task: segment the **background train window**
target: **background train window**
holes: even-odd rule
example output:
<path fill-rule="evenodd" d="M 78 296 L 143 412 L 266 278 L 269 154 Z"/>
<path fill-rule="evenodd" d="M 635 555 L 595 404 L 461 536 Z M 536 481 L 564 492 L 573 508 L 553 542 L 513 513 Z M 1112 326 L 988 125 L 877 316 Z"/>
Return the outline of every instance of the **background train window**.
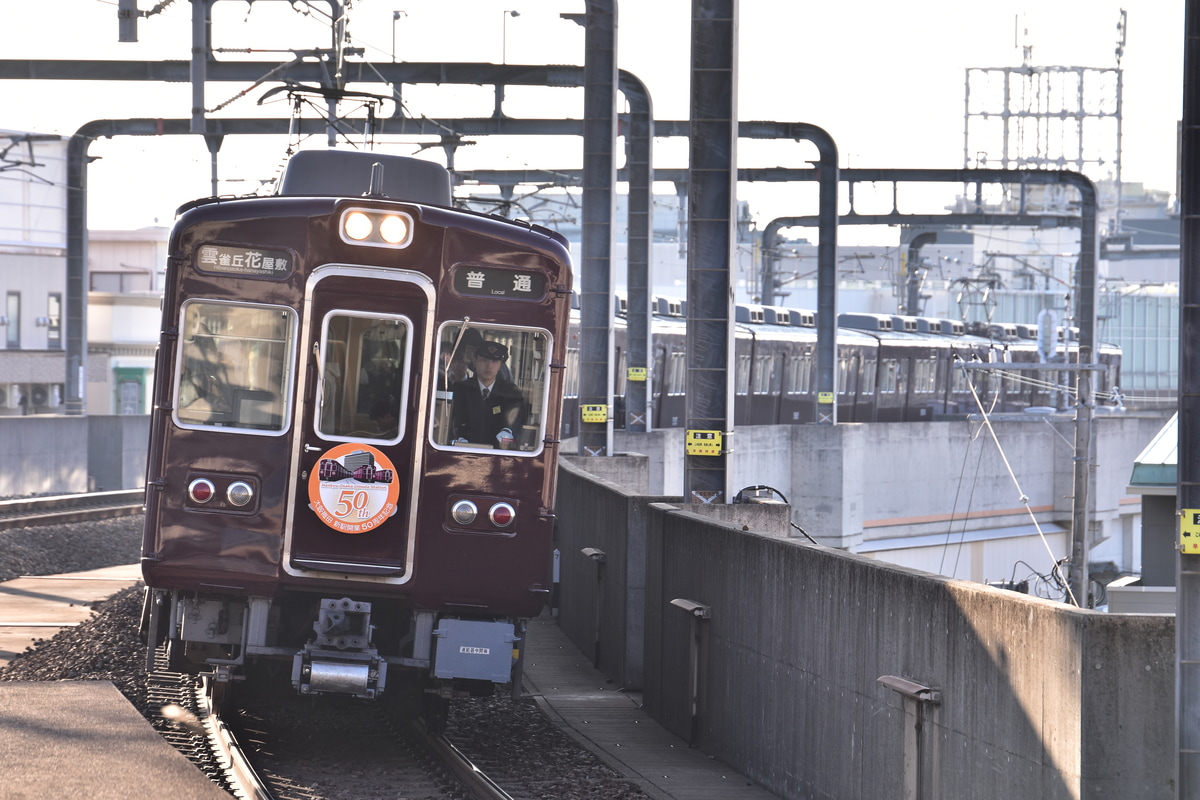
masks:
<path fill-rule="evenodd" d="M 404 317 L 339 311 L 328 314 L 323 323 L 321 351 L 319 410 L 315 424 L 317 434 L 331 440 L 372 439 L 387 443 L 397 443 L 404 435 L 404 399 L 407 395 L 411 360 L 409 348 L 411 322 Z"/>
<path fill-rule="evenodd" d="M 897 392 L 899 384 L 899 364 L 897 360 L 893 359 L 883 359 L 881 362 L 878 377 L 880 393 L 893 393 Z"/>
<path fill-rule="evenodd" d="M 189 301 L 183 307 L 175 413 L 176 422 L 183 427 L 207 427 L 236 428 L 277 433 L 287 428 L 290 378 L 294 341 L 295 315 L 291 309 L 275 306 L 253 306 L 211 301 Z"/>
<path fill-rule="evenodd" d="M 862 366 L 861 392 L 866 395 L 875 395 L 877 363 L 875 360 L 865 360 Z"/>
<path fill-rule="evenodd" d="M 750 380 L 751 356 L 746 354 L 737 354 L 736 368 L 735 391 L 737 395 L 745 395 L 749 394 Z"/>
<path fill-rule="evenodd" d="M 678 351 L 669 353 L 668 368 L 668 395 L 680 395 L 686 392 L 687 367 L 686 362 L 686 352 Z"/>
<path fill-rule="evenodd" d="M 852 393 L 851 379 L 852 371 L 852 360 L 848 357 L 839 357 L 838 362 L 838 394 L 843 394 Z"/>
<path fill-rule="evenodd" d="M 755 394 L 775 396 L 779 394 L 781 389 L 781 382 L 777 367 L 777 360 L 773 354 L 755 355 L 754 366 L 753 390 Z"/>
<path fill-rule="evenodd" d="M 507 349 L 507 357 L 502 363 L 499 378 L 514 383 L 521 396 L 523 404 L 518 412 L 512 412 L 515 419 L 514 442 L 507 450 L 531 454 L 541 450 L 548 397 L 548 355 L 551 351 L 550 335 L 546 330 L 471 325 L 460 335 L 461 323 L 450 323 L 442 326 L 438 339 L 438 360 L 437 392 L 432 424 L 432 439 L 435 445 L 485 449 L 500 449 L 496 441 L 481 442 L 459 441 L 460 437 L 453 429 L 454 386 L 461 381 L 469 382 L 473 379 L 472 366 L 475 348 L 483 342 L 498 342 Z M 578 377 L 578 350 L 574 352 L 575 370 L 576 394 Z"/>
<path fill-rule="evenodd" d="M 564 380 L 564 397 L 573 398 L 577 398 L 579 393 L 579 348 L 568 348 L 567 352 L 566 365 Z"/>
<path fill-rule="evenodd" d="M 613 394 L 620 397 L 626 395 L 627 361 L 627 355 L 626 351 L 618 347 L 615 352 L 614 381 Z"/>
<path fill-rule="evenodd" d="M 787 393 L 792 394 L 806 394 L 811 390 L 812 356 L 806 356 L 789 355 L 787 370 Z"/>
<path fill-rule="evenodd" d="M 936 361 L 914 361 L 913 390 L 916 393 L 930 394 L 936 392 Z"/>

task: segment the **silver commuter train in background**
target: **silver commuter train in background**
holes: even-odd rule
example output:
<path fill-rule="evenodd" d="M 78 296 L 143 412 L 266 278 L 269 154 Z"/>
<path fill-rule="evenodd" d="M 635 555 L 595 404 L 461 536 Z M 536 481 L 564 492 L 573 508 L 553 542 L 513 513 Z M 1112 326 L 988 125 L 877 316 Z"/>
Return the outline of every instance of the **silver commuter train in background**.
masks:
<path fill-rule="evenodd" d="M 940 318 L 844 312 L 838 317 L 837 414 L 838 422 L 881 422 L 926 421 L 977 412 L 976 394 L 988 412 L 1019 412 L 1030 408 L 1067 410 L 1074 404 L 1076 373 L 1046 365 L 1046 371 L 963 370 L 959 362 L 1039 363 L 1037 325 L 968 323 Z M 754 305 L 736 306 L 734 425 L 804 424 L 817 420 L 817 345 L 816 312 L 806 310 Z M 685 426 L 686 360 L 686 301 L 656 296 L 651 321 L 651 423 L 654 428 L 676 428 Z M 1121 350 L 1114 345 L 1097 344 L 1096 361 L 1106 369 L 1095 374 L 1093 390 L 1097 406 L 1120 407 Z M 624 300 L 616 299 L 614 369 L 614 427 L 624 429 L 627 349 Z M 563 419 L 564 438 L 578 433 L 578 319 L 573 316 L 569 343 Z M 1078 329 L 1059 326 L 1055 332 L 1060 363 L 1078 362 Z"/>

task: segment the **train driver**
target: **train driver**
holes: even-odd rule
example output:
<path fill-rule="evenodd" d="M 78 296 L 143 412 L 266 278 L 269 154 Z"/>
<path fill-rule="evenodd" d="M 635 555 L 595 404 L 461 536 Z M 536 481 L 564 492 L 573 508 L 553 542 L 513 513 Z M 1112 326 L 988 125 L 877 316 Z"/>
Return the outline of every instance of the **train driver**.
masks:
<path fill-rule="evenodd" d="M 520 388 L 501 374 L 504 363 L 508 357 L 508 348 L 500 342 L 484 340 L 475 349 L 472 360 L 473 376 L 452 384 L 453 401 L 452 436 L 456 444 L 476 443 L 507 449 L 512 448 L 515 435 L 525 423 L 526 403 Z"/>

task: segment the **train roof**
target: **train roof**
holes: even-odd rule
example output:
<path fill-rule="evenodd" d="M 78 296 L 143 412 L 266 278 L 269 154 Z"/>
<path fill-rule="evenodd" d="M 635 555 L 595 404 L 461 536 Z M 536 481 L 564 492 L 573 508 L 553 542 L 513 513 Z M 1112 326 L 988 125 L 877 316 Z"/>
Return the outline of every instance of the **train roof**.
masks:
<path fill-rule="evenodd" d="M 924 341 L 930 344 L 941 342 L 957 345 L 1027 349 L 1037 347 L 1037 324 L 1007 323 L 970 323 L 944 318 L 852 312 L 846 312 L 838 315 L 838 337 L 856 336 L 914 342 Z M 817 313 L 813 310 L 753 304 L 736 304 L 734 322 L 741 327 L 765 328 L 777 334 L 815 335 Z M 675 322 L 682 328 L 686 323 L 687 300 L 669 296 L 656 296 L 651 299 L 651 312 L 658 326 Z M 1059 326 L 1056 331 L 1059 343 L 1078 344 L 1078 329 Z M 620 318 L 628 317 L 627 296 L 619 293 L 614 295 L 613 316 Z M 1115 345 L 1097 342 L 1097 348 L 1109 352 L 1120 349 Z M 573 297 L 573 309 L 579 310 L 579 298 L 577 292 Z"/>
<path fill-rule="evenodd" d="M 358 151 L 332 150 L 306 150 L 295 153 L 288 161 L 278 189 L 278 195 L 334 196 L 343 197 L 366 196 L 448 207 L 453 203 L 450 174 L 444 167 L 433 162 L 409 157 Z"/>

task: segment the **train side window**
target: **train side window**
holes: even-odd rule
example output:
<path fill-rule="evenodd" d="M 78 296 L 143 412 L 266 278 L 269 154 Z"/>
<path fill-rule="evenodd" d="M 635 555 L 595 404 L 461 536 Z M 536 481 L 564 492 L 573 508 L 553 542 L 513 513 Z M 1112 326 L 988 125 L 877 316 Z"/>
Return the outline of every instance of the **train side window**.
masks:
<path fill-rule="evenodd" d="M 899 376 L 899 365 L 896 359 L 883 359 L 880 366 L 878 377 L 880 393 L 894 393 L 898 390 Z"/>
<path fill-rule="evenodd" d="M 877 362 L 872 359 L 863 361 L 861 390 L 863 394 L 872 395 L 875 393 L 877 368 Z"/>
<path fill-rule="evenodd" d="M 930 394 L 936 391 L 936 365 L 934 361 L 914 361 L 914 366 L 913 389 L 914 393 Z"/>
<path fill-rule="evenodd" d="M 780 389 L 775 356 L 771 354 L 755 356 L 755 367 L 753 383 L 753 393 L 759 395 L 777 395 Z"/>
<path fill-rule="evenodd" d="M 283 432 L 288 427 L 296 321 L 295 311 L 286 307 L 240 304 L 217 301 L 191 300 L 183 305 L 175 396 L 175 421 L 183 428 L 241 429 L 271 435 Z"/>
<path fill-rule="evenodd" d="M 616 355 L 613 395 L 621 397 L 625 396 L 626 392 L 627 364 L 627 353 L 624 349 L 617 348 Z"/>
<path fill-rule="evenodd" d="M 550 333 L 545 330 L 490 325 L 485 327 L 470 324 L 464 332 L 462 323 L 447 323 L 441 327 L 438 338 L 438 357 L 439 371 L 430 434 L 434 446 L 469 450 L 504 451 L 521 455 L 534 455 L 542 450 L 546 413 L 549 406 L 549 354 L 553 351 Z M 476 358 L 500 363 L 489 389 L 487 399 L 483 399 L 480 377 L 475 374 L 476 362 L 481 375 L 488 371 L 488 366 Z M 568 373 L 575 376 L 577 390 L 579 352 L 568 350 Z M 492 353 L 499 358 L 489 358 L 484 352 Z"/>
<path fill-rule="evenodd" d="M 845 394 L 852 393 L 851 379 L 852 369 L 852 363 L 850 357 L 839 357 L 838 362 L 838 394 Z"/>
<path fill-rule="evenodd" d="M 737 395 L 743 396 L 749 394 L 750 384 L 750 377 L 751 357 L 747 354 L 738 354 L 736 364 L 736 377 L 735 390 Z"/>
<path fill-rule="evenodd" d="M 680 395 L 685 393 L 686 389 L 686 353 L 681 351 L 677 351 L 669 353 L 669 371 L 668 394 L 673 395 Z"/>
<path fill-rule="evenodd" d="M 321 438 L 332 440 L 373 440 L 394 444 L 402 439 L 405 432 L 403 408 L 411 372 L 410 338 L 411 322 L 405 317 L 343 311 L 328 313 L 323 322 L 319 398 L 319 412 L 314 426 Z"/>
<path fill-rule="evenodd" d="M 803 393 L 803 387 L 804 378 L 802 374 L 803 366 L 803 356 L 787 355 L 787 381 L 786 390 L 787 394 L 798 394 Z"/>
<path fill-rule="evenodd" d="M 579 393 L 579 348 L 568 348 L 567 353 L 564 387 L 564 397 L 569 398 L 577 398 Z"/>

